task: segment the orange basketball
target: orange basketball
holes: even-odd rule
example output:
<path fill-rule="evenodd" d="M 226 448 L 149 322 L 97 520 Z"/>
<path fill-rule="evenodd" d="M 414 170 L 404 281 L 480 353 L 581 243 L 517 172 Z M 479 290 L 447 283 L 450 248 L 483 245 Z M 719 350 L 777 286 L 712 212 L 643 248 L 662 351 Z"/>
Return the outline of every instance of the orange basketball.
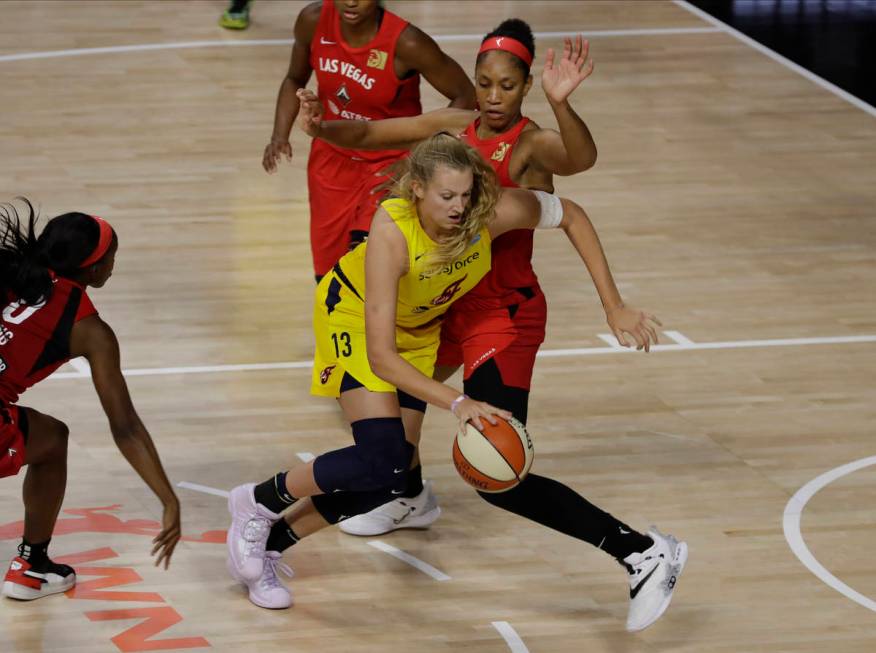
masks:
<path fill-rule="evenodd" d="M 532 464 L 534 453 L 531 439 L 524 425 L 515 419 L 506 420 L 496 416 L 498 424 L 494 426 L 482 417 L 481 421 L 485 427 L 482 433 L 468 422 L 465 432 L 457 434 L 453 446 L 453 462 L 459 474 L 465 481 L 478 490 L 493 493 L 506 491 L 517 485 L 527 474 Z"/>

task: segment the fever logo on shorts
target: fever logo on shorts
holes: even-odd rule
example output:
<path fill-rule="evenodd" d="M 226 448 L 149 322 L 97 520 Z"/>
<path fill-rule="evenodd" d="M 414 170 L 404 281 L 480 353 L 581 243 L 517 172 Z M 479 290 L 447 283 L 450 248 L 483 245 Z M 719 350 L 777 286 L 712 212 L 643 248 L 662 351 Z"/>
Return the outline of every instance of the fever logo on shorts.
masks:
<path fill-rule="evenodd" d="M 460 291 L 461 285 L 467 277 L 467 273 L 464 277 L 448 285 L 441 294 L 429 302 L 434 306 L 438 306 L 443 305 L 451 301 L 456 294 Z"/>
<path fill-rule="evenodd" d="M 327 383 L 333 371 L 336 366 L 332 365 L 327 367 L 320 372 L 320 381 L 323 385 Z"/>
<path fill-rule="evenodd" d="M 371 49 L 366 63 L 367 67 L 376 68 L 382 70 L 384 69 L 388 59 L 388 53 L 384 51 L 373 49 Z"/>
<path fill-rule="evenodd" d="M 491 156 L 491 160 L 499 161 L 503 161 L 505 157 L 510 146 L 508 143 L 502 142 L 494 151 Z"/>
<path fill-rule="evenodd" d="M 342 84 L 335 94 L 335 95 L 341 102 L 342 106 L 346 107 L 352 100 L 347 89 L 345 84 Z"/>

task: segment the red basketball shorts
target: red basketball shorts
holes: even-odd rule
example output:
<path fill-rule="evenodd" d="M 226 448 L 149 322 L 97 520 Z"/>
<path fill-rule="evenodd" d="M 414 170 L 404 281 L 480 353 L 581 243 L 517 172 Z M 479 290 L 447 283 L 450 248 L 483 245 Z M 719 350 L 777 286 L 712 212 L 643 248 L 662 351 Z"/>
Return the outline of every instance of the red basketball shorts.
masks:
<path fill-rule="evenodd" d="M 515 305 L 473 311 L 449 310 L 442 326 L 441 341 L 437 357 L 437 365 L 448 366 L 464 365 L 464 378 L 468 379 L 473 372 L 487 360 L 494 359 L 498 367 L 505 385 L 529 390 L 537 351 L 544 340 L 547 309 L 544 294 L 539 290 L 533 297 Z"/>
<path fill-rule="evenodd" d="M 376 162 L 361 160 L 338 152 L 318 139 L 314 139 L 308 161 L 308 183 L 310 214 L 310 238 L 315 274 L 323 277 L 349 249 L 352 241 L 360 240 L 369 230 L 373 216 L 384 194 L 381 188 L 388 178 L 386 174 L 396 159 L 389 159 Z"/>
<path fill-rule="evenodd" d="M 0 404 L 0 478 L 16 475 L 24 464 L 25 458 L 25 444 L 26 414 L 23 409 L 13 405 Z"/>

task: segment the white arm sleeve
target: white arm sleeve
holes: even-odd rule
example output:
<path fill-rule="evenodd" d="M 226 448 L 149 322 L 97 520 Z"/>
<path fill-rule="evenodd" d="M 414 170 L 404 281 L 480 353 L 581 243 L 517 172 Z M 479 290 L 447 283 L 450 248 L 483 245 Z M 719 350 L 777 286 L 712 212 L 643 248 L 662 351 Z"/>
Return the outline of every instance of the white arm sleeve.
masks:
<path fill-rule="evenodd" d="M 562 221 L 563 215 L 563 208 L 559 197 L 553 194 L 538 190 L 532 190 L 539 202 L 541 210 L 540 218 L 536 228 L 541 229 L 550 229 L 559 227 Z"/>

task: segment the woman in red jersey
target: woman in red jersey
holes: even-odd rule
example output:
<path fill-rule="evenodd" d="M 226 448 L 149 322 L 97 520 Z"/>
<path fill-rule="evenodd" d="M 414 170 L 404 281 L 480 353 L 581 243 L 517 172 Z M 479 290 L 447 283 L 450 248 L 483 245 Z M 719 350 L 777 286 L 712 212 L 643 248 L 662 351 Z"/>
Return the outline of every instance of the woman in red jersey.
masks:
<path fill-rule="evenodd" d="M 300 93 L 304 103 L 304 128 L 309 134 L 343 146 L 374 147 L 399 146 L 422 139 L 439 128 L 452 130 L 477 149 L 496 171 L 502 186 L 553 191 L 553 174 L 570 175 L 594 165 L 597 151 L 587 127 L 569 104 L 568 97 L 592 71 L 584 39 L 566 40 L 563 55 L 557 62 L 549 49 L 542 78 L 543 89 L 557 120 L 559 131 L 543 129 L 522 115 L 522 103 L 531 86 L 530 66 L 534 55 L 534 39 L 527 23 L 511 18 L 485 37 L 478 55 L 475 76 L 480 113 L 445 109 L 410 118 L 338 125 L 321 121 L 322 108 L 313 94 Z M 463 364 L 465 394 L 511 412 L 519 420 L 526 423 L 531 379 L 536 354 L 545 334 L 546 303 L 531 265 L 532 232 L 512 231 L 493 241 L 493 267 L 483 280 L 448 311 L 442 330 L 435 377 L 444 379 Z M 685 549 L 655 530 L 642 534 L 592 504 L 569 487 L 549 478 L 530 473 L 518 486 L 504 493 L 478 493 L 488 502 L 603 549 L 628 569 L 632 590 L 627 628 L 638 631 L 654 622 L 666 608 L 660 591 L 634 591 L 656 557 Z M 358 535 L 377 535 L 401 528 L 427 528 L 441 513 L 429 484 L 423 484 L 419 459 L 415 457 L 404 496 L 376 509 L 340 523 L 341 531 Z M 639 348 L 648 351 L 658 335 L 647 323 L 647 314 L 623 304 L 594 229 L 590 232 L 583 253 L 615 337 L 627 347 L 626 332 Z"/>
<path fill-rule="evenodd" d="M 179 503 L 149 435 L 133 407 L 121 370 L 119 346 L 112 329 L 101 319 L 86 292 L 88 287 L 101 288 L 111 276 L 119 240 L 109 223 L 83 213 L 67 213 L 51 219 L 37 237 L 35 211 L 25 199 L 29 216 L 24 226 L 12 204 L 0 208 L 0 380 L 0 477 L 13 476 L 27 464 L 23 490 L 25 513 L 23 539 L 5 577 L 2 594 L 15 599 L 30 600 L 69 589 L 77 582 L 73 568 L 49 560 L 47 550 L 66 488 L 68 427 L 56 418 L 16 404 L 21 394 L 72 358 L 82 356 L 88 361 L 95 388 L 108 418 L 115 443 L 127 460 L 162 502 L 164 508 L 162 530 L 153 540 L 157 563 L 167 566 L 181 533 Z"/>
<path fill-rule="evenodd" d="M 381 7 L 377 0 L 325 0 L 310 4 L 299 13 L 294 30 L 295 39 L 289 70 L 281 85 L 277 103 L 272 137 L 264 152 L 263 167 L 267 172 L 274 172 L 282 155 L 291 160 L 290 130 L 299 110 L 298 90 L 306 86 L 312 73 L 316 73 L 319 98 L 327 107 L 326 120 L 373 120 L 421 114 L 419 87 L 421 74 L 456 107 L 470 109 L 475 107 L 474 89 L 460 66 L 445 54 L 429 36 L 406 21 Z M 405 150 L 362 151 L 336 147 L 324 141 L 313 141 L 308 162 L 308 183 L 310 210 L 310 236 L 315 276 L 319 281 L 342 255 L 366 235 L 380 196 L 372 191 L 385 180 L 381 171 L 404 155 Z"/>

